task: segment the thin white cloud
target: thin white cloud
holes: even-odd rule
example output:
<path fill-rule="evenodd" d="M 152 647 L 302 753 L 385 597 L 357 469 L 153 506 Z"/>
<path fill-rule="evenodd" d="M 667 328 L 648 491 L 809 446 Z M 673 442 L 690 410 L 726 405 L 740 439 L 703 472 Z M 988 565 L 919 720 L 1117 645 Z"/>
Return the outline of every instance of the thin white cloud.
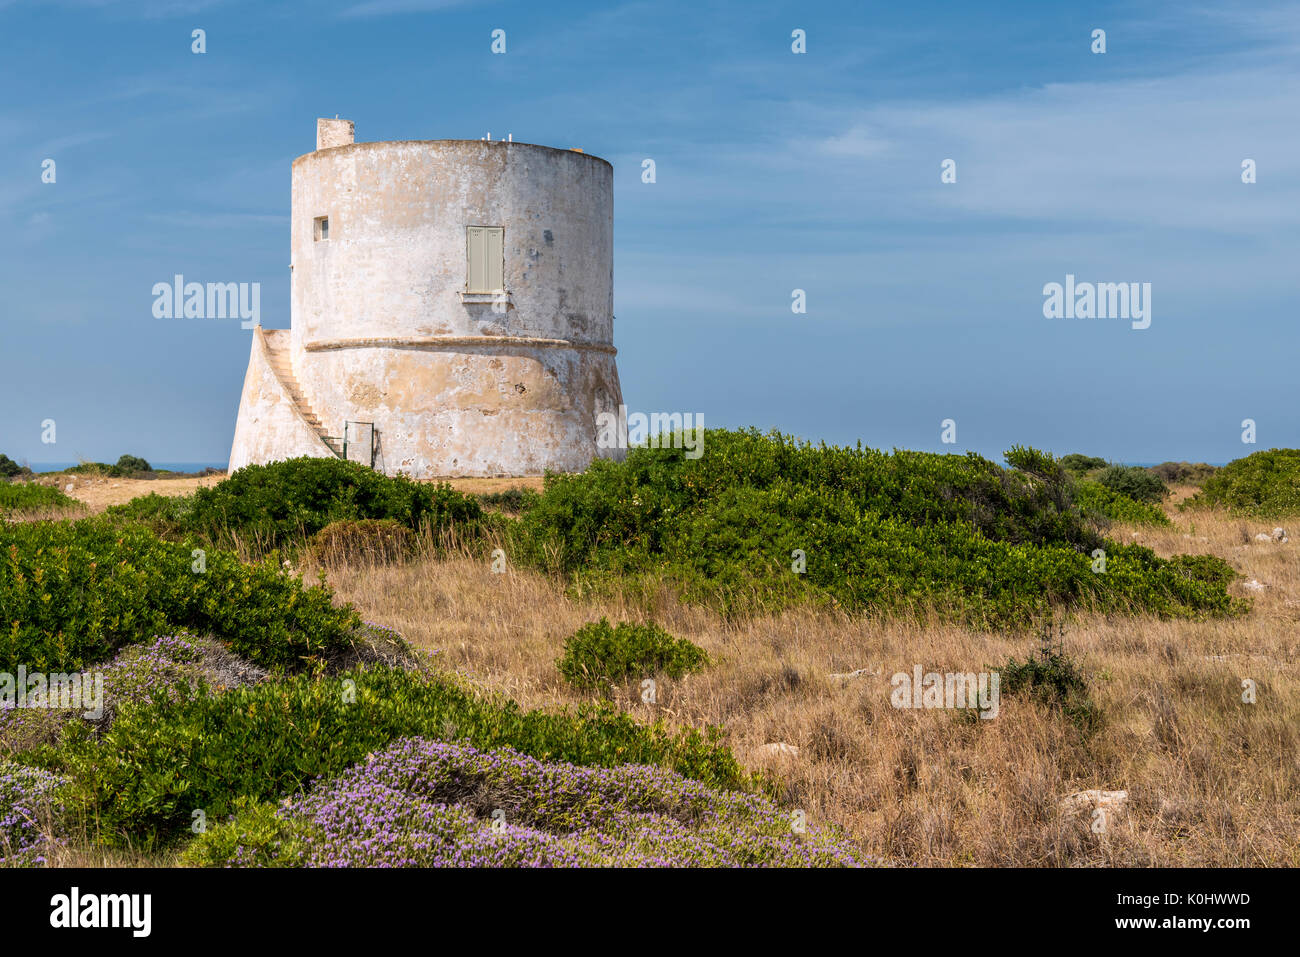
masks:
<path fill-rule="evenodd" d="M 368 0 L 341 10 L 338 15 L 342 19 L 379 17 L 404 14 L 437 12 L 443 10 L 465 5 L 474 0 Z"/>

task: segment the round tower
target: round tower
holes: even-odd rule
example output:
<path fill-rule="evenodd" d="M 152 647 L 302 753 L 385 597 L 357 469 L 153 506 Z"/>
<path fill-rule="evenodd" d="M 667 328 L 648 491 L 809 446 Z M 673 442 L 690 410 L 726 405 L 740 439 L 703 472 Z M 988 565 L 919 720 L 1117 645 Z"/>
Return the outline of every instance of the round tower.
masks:
<path fill-rule="evenodd" d="M 290 334 L 257 331 L 250 380 L 260 344 L 272 376 L 262 374 L 254 393 L 282 385 L 288 402 L 333 454 L 349 439 L 348 458 L 373 460 L 374 467 L 417 477 L 533 474 L 584 469 L 595 456 L 620 454 L 597 446 L 597 414 L 618 411 L 622 400 L 612 340 L 612 166 L 580 151 L 503 141 L 459 140 L 354 143 L 350 120 L 321 120 L 317 149 L 292 163 L 292 281 Z M 241 453 L 239 437 L 251 391 L 247 381 L 231 465 L 297 455 L 310 438 L 296 433 L 282 451 L 248 433 Z"/>

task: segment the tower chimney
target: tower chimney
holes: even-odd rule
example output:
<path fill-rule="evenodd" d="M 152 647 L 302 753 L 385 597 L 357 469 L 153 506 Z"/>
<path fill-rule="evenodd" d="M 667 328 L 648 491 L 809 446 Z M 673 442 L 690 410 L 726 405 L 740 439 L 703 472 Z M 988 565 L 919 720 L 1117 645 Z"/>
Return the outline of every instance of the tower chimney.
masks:
<path fill-rule="evenodd" d="M 335 118 L 318 118 L 317 125 L 317 150 L 349 145 L 354 143 L 355 123 L 350 120 Z"/>

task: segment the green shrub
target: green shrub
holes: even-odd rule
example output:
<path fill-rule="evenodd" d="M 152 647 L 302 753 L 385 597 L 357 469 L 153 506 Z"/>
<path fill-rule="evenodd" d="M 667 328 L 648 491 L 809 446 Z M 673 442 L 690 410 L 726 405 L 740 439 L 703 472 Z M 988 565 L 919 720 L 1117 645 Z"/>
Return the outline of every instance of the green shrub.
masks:
<path fill-rule="evenodd" d="M 159 693 L 149 705 L 122 708 L 112 726 L 96 739 L 78 722 L 68 726 L 61 758 L 82 804 L 111 835 L 133 835 L 165 840 L 187 833 L 193 810 L 202 809 L 212 821 L 223 818 L 251 799 L 272 799 L 300 791 L 315 777 L 333 775 L 397 738 L 414 735 L 461 741 L 483 749 L 506 746 L 541 759 L 607 767 L 622 764 L 658 764 L 703 782 L 735 789 L 752 783 L 728 750 L 717 742 L 717 731 L 669 731 L 663 724 L 643 725 L 608 705 L 555 713 L 523 710 L 506 698 L 481 696 L 459 685 L 451 676 L 432 677 L 385 666 L 348 671 L 334 680 L 300 675 L 211 695 L 200 689 L 173 689 L 171 699 Z"/>
<path fill-rule="evenodd" d="M 143 458 L 128 454 L 124 454 L 119 459 L 116 464 L 115 468 L 126 475 L 138 472 L 151 472 L 152 468 L 149 462 Z"/>
<path fill-rule="evenodd" d="M 9 512 L 19 512 L 42 509 L 76 509 L 82 507 L 81 503 L 65 494 L 55 487 L 36 483 L 16 483 L 0 482 L 0 513 Z"/>
<path fill-rule="evenodd" d="M 486 508 L 495 508 L 507 513 L 518 514 L 533 506 L 540 498 L 539 494 L 530 488 L 516 487 L 499 492 L 478 494 L 475 496 L 480 504 Z"/>
<path fill-rule="evenodd" d="M 604 617 L 584 626 L 565 641 L 564 654 L 556 663 L 558 671 L 570 683 L 579 688 L 595 688 L 637 677 L 647 677 L 663 672 L 674 679 L 700 670 L 708 664 L 708 657 L 703 650 L 688 640 L 674 638 L 653 623 L 641 624 L 624 622 L 612 627 Z"/>
<path fill-rule="evenodd" d="M 110 477 L 118 478 L 125 477 L 127 473 L 115 465 L 99 462 L 82 462 L 66 469 L 62 473 L 71 474 Z"/>
<path fill-rule="evenodd" d="M 1182 576 L 1147 549 L 1108 543 L 1072 500 L 1074 482 L 1053 458 L 1030 449 L 1011 449 L 1006 470 L 979 456 L 810 446 L 774 432 L 708 430 L 701 457 L 689 460 L 680 448 L 634 448 L 621 464 L 598 459 L 581 475 L 548 475 L 542 498 L 506 528 L 511 560 L 567 577 L 579 589 L 667 582 L 686 600 L 710 603 L 729 615 L 811 601 L 857 610 L 867 608 L 934 609 L 979 625 L 993 626 L 1045 616 L 1055 604 L 1084 604 L 1115 611 L 1145 610 L 1182 617 L 1239 610 L 1220 584 Z M 1103 546 L 1108 554 L 1108 575 L 1092 574 L 1090 553 Z"/>
<path fill-rule="evenodd" d="M 7 455 L 0 453 L 0 477 L 5 478 L 9 478 L 27 471 L 24 467 L 10 459 Z"/>
<path fill-rule="evenodd" d="M 1097 474 L 1096 481 L 1110 490 L 1128 497 L 1138 502 L 1159 503 L 1169 494 L 1169 490 L 1158 477 L 1146 469 L 1134 466 L 1110 465 Z"/>
<path fill-rule="evenodd" d="M 157 493 L 151 493 L 131 499 L 124 504 L 110 507 L 106 513 L 108 517 L 122 520 L 128 523 L 145 525 L 160 534 L 184 534 L 191 522 L 190 516 L 194 506 L 194 495 L 178 495 L 170 496 Z"/>
<path fill-rule="evenodd" d="M 1268 518 L 1274 518 L 1300 514 L 1300 449 L 1269 449 L 1235 460 L 1217 471 L 1205 481 L 1201 491 L 1183 504 L 1184 508 L 1221 507 L 1240 514 Z"/>
<path fill-rule="evenodd" d="M 206 867 L 223 867 L 236 860 L 252 862 L 259 867 L 286 868 L 300 867 L 308 852 L 315 834 L 309 822 L 281 815 L 277 804 L 240 798 L 230 802 L 235 820 L 215 822 L 185 848 L 181 856 L 181 866 Z"/>
<path fill-rule="evenodd" d="M 1059 460 L 1062 468 L 1075 475 L 1081 475 L 1105 468 L 1108 463 L 1102 458 L 1073 453 L 1065 455 Z"/>
<path fill-rule="evenodd" d="M 1205 463 L 1172 462 L 1172 461 L 1150 467 L 1148 471 L 1160 478 L 1166 485 L 1183 484 L 1201 484 L 1217 471 L 1216 467 Z"/>
<path fill-rule="evenodd" d="M 108 509 L 110 514 L 119 518 L 148 520 L 158 531 L 171 536 L 194 534 L 213 544 L 228 546 L 238 544 L 261 553 L 312 536 L 333 522 L 388 518 L 416 531 L 426 526 L 438 533 L 453 531 L 472 536 L 483 514 L 477 502 L 447 486 L 418 483 L 402 477 L 388 477 L 359 464 L 335 458 L 298 458 L 264 465 L 248 465 L 214 486 L 201 488 L 181 502 L 162 503 L 151 497 Z"/>
<path fill-rule="evenodd" d="M 0 526 L 0 671 L 14 671 L 18 664 L 41 671 L 70 671 L 105 659 L 121 646 L 182 629 L 223 637 L 232 651 L 267 668 L 279 670 L 301 666 L 306 659 L 340 653 L 351 647 L 351 634 L 361 621 L 351 608 L 335 608 L 330 592 L 322 585 L 308 587 L 271 562 L 244 564 L 228 552 L 212 549 L 196 556 L 193 542 L 163 542 L 144 528 L 115 526 L 98 518 L 75 522 L 44 522 Z"/>
<path fill-rule="evenodd" d="M 1075 502 L 1087 515 L 1094 515 L 1106 520 L 1154 526 L 1171 526 L 1172 522 L 1158 505 L 1137 501 L 1124 494 L 1114 491 L 1098 482 L 1085 480 L 1077 482 L 1074 492 Z"/>
<path fill-rule="evenodd" d="M 1089 732 L 1097 729 L 1101 721 L 1101 713 L 1092 699 L 1084 676 L 1059 644 L 1053 644 L 1050 639 L 1050 630 L 1045 630 L 1043 640 L 1036 654 L 1027 655 L 1022 663 L 1013 657 L 1005 664 L 997 667 L 985 666 L 989 670 L 999 672 L 1000 694 L 1018 695 L 1025 694 L 1052 708 L 1059 709 L 1082 730 Z"/>

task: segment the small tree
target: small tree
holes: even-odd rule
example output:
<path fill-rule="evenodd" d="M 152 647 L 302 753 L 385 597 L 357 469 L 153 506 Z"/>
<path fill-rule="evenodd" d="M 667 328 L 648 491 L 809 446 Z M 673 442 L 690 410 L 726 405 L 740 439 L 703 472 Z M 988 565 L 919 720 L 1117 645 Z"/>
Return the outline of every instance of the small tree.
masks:
<path fill-rule="evenodd" d="M 152 471 L 152 467 L 148 461 L 140 457 L 128 454 L 123 454 L 116 463 L 116 468 L 126 473 L 143 472 L 147 472 Z"/>

